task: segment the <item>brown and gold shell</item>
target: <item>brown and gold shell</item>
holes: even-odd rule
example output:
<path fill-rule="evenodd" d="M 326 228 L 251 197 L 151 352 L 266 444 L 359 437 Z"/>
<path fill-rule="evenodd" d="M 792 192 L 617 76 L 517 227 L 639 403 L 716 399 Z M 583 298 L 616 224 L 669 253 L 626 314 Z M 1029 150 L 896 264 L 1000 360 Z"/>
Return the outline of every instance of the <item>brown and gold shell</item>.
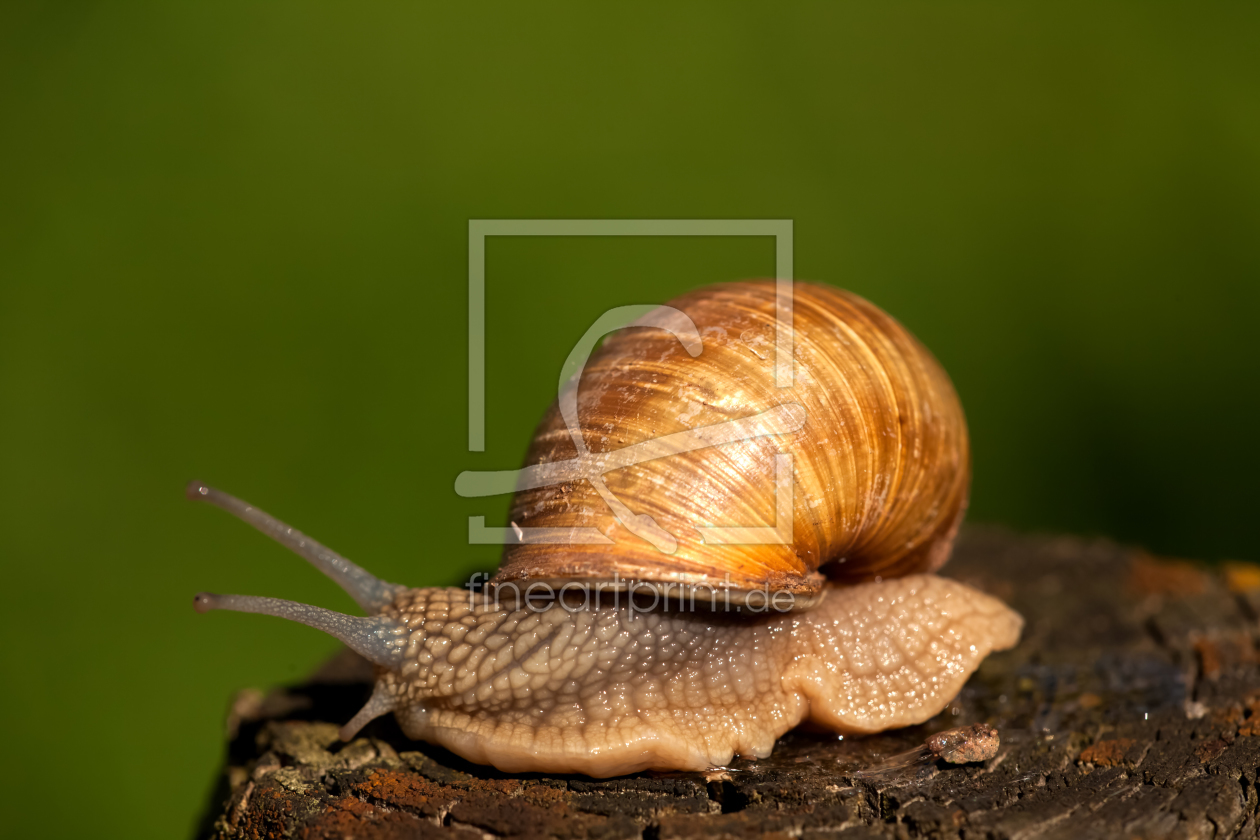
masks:
<path fill-rule="evenodd" d="M 521 529 L 546 528 L 555 533 L 597 530 L 603 544 L 527 543 L 508 546 L 494 582 L 630 582 L 792 593 L 807 599 L 819 591 L 824 577 L 855 581 L 935 570 L 946 561 L 966 506 L 970 477 L 968 438 L 962 408 L 946 373 L 924 346 L 892 317 L 856 295 L 827 286 L 795 282 L 792 325 L 793 369 L 790 387 L 775 384 L 776 286 L 773 280 L 715 285 L 686 294 L 668 303 L 692 319 L 703 346 L 694 358 L 678 337 L 658 328 L 631 328 L 612 334 L 587 362 L 577 391 L 576 418 L 586 448 L 608 468 L 596 481 L 582 479 L 517 491 L 510 518 Z M 527 455 L 526 465 L 572 460 L 580 454 L 556 403 L 540 423 Z M 624 449 L 644 444 L 658 448 L 634 450 L 649 461 L 618 457 Z"/>

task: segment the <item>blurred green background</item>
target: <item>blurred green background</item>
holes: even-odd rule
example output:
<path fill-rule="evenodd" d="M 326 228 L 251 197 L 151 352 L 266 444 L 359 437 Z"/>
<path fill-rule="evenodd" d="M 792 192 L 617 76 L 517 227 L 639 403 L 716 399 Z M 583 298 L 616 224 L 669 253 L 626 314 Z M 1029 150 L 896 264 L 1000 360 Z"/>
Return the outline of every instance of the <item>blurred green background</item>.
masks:
<path fill-rule="evenodd" d="M 885 307 L 919 335 L 951 372 L 968 412 L 976 459 L 972 519 L 1031 529 L 1104 534 L 1174 556 L 1253 558 L 1260 283 L 1260 6 L 1220 5 L 978 4 L 581 6 L 6 3 L 0 13 L 0 521 L 5 827 L 14 836 L 180 837 L 190 832 L 220 763 L 224 709 L 234 689 L 296 679 L 336 648 L 313 630 L 258 616 L 194 615 L 189 600 L 198 589 L 275 595 L 352 611 L 351 600 L 306 565 L 227 515 L 183 500 L 184 481 L 197 476 L 267 508 L 387 578 L 415 585 L 451 582 L 465 569 L 493 567 L 497 551 L 465 544 L 469 514 L 503 525 L 508 499 L 460 500 L 451 487 L 460 470 L 516 467 L 572 342 L 608 307 L 665 300 L 702 283 L 774 274 L 771 239 L 491 239 L 487 249 L 487 452 L 466 452 L 467 225 L 470 218 L 793 218 L 797 277 L 843 285 Z"/>

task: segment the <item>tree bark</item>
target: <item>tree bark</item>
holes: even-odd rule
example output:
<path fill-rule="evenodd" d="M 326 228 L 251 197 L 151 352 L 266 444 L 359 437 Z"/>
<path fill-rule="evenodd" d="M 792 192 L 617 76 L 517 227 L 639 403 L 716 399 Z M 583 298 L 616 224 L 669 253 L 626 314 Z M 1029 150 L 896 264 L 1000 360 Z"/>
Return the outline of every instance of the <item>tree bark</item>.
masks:
<path fill-rule="evenodd" d="M 351 656 L 340 657 L 306 683 L 273 693 L 243 692 L 233 705 L 225 771 L 205 814 L 203 838 L 601 837 L 656 838 L 764 836 L 926 838 L 1256 837 L 1260 754 L 1260 567 L 1236 563 L 1217 567 L 1160 559 L 1101 540 L 1017 536 L 996 529 L 967 530 L 946 573 L 999 596 L 1023 614 L 1028 624 L 1017 649 L 989 657 L 948 710 L 923 726 L 857 739 L 796 731 L 782 738 L 771 757 L 704 773 L 649 773 L 607 780 L 534 774 L 512 776 L 468 763 L 441 749 L 406 740 L 391 718 L 377 720 L 348 745 L 337 742 L 336 731 L 367 698 L 369 670 Z M 995 757 L 982 763 L 953 766 L 917 750 L 935 732 L 981 721 L 998 727 L 1002 741 Z"/>

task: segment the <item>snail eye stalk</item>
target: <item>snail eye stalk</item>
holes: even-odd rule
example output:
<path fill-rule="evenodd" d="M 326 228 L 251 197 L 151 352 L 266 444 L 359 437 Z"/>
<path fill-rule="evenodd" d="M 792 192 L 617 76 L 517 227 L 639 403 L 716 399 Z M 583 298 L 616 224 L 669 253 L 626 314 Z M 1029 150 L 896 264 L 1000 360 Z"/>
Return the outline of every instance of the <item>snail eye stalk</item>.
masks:
<path fill-rule="evenodd" d="M 378 665 L 390 668 L 399 668 L 407 641 L 406 628 L 399 622 L 379 616 L 369 617 L 351 616 L 319 607 L 275 598 L 243 595 L 221 595 L 209 593 L 201 593 L 194 597 L 194 608 L 201 613 L 217 609 L 270 615 L 298 622 L 322 631 L 338 639 L 365 658 Z"/>
<path fill-rule="evenodd" d="M 394 600 L 405 587 L 380 580 L 356 564 L 265 512 L 231 495 L 210 487 L 198 481 L 192 481 L 186 488 L 187 497 L 194 500 L 205 501 L 231 513 L 301 556 L 334 581 L 366 611 L 375 613 Z"/>

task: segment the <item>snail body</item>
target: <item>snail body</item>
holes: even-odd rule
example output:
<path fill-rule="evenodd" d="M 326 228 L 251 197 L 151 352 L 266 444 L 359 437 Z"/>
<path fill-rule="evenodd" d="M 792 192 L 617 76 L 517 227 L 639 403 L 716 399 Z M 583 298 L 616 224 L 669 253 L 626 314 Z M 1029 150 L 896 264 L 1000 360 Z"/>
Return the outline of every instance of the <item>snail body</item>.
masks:
<path fill-rule="evenodd" d="M 517 538 L 485 592 L 390 585 L 250 505 L 195 482 L 188 494 L 224 507 L 297 551 L 343 586 L 370 615 L 355 617 L 277 599 L 201 594 L 195 606 L 265 613 L 301 621 L 336 635 L 378 667 L 372 699 L 341 731 L 346 739 L 377 716 L 393 711 L 405 733 L 506 771 L 578 772 L 602 777 L 650 769 L 705 769 L 741 756 L 766 757 L 779 736 L 805 719 L 841 733 L 866 733 L 923 722 L 943 709 L 986 655 L 1016 643 L 1023 621 L 999 600 L 931 573 L 946 561 L 966 505 L 970 456 L 961 408 L 943 369 L 905 329 L 867 301 L 828 287 L 794 284 L 793 383 L 775 381 L 775 327 L 780 321 L 773 283 L 740 283 L 701 289 L 639 319 L 636 329 L 613 334 L 566 385 L 534 437 L 511 509 Z"/>

